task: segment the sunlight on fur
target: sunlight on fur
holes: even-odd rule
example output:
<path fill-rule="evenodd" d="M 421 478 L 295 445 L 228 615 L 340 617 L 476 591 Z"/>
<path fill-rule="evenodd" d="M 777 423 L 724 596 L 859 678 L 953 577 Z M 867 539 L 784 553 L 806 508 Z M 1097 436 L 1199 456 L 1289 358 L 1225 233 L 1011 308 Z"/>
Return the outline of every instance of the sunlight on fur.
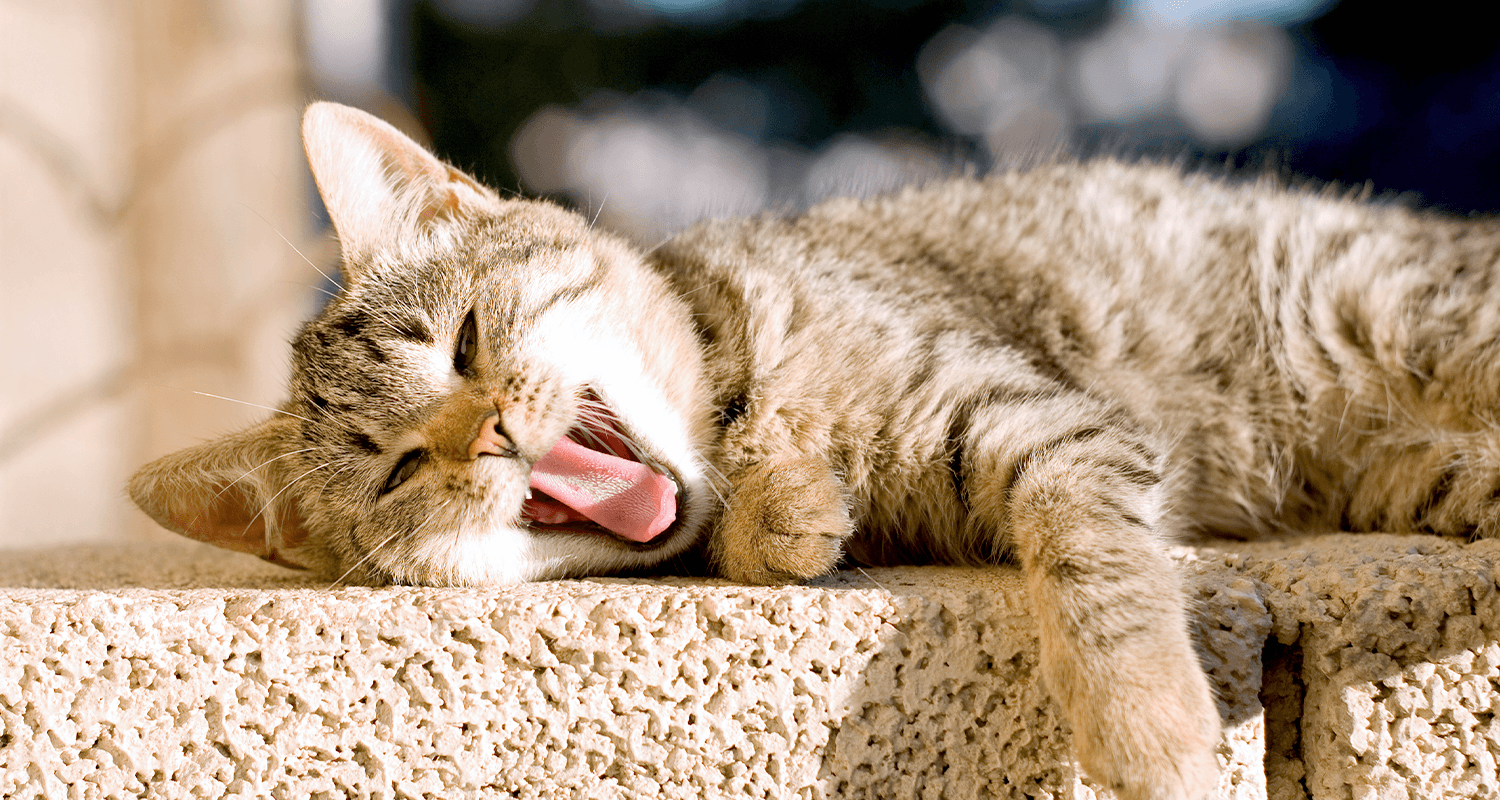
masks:
<path fill-rule="evenodd" d="M 313 104 L 303 121 L 306 152 L 342 245 L 344 290 L 296 337 L 288 399 L 269 421 L 145 466 L 130 483 L 131 496 L 162 525 L 207 542 L 322 572 L 337 583 L 476 586 L 651 567 L 696 551 L 724 578 L 753 583 L 797 582 L 848 564 L 1017 563 L 1038 628 L 1045 683 L 1070 720 L 1081 765 L 1124 800 L 1200 797 L 1215 781 L 1219 719 L 1187 631 L 1184 592 L 1165 548 L 1190 529 L 1251 538 L 1290 528 L 1411 531 L 1486 536 L 1500 529 L 1500 280 L 1500 232 L 1493 221 L 1456 219 L 1258 180 L 1228 180 L 1106 160 L 933 182 L 873 198 L 831 200 L 797 215 L 707 221 L 646 252 L 555 204 L 500 197 L 377 119 L 344 106 Z"/>

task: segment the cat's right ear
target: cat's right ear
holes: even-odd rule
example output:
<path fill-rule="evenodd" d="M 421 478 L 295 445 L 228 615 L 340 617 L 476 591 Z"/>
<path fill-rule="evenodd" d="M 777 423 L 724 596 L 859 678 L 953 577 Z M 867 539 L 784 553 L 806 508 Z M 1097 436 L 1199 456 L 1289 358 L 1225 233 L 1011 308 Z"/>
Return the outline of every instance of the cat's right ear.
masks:
<path fill-rule="evenodd" d="M 324 557 L 314 546 L 287 488 L 280 457 L 289 452 L 294 420 L 279 417 L 234 434 L 165 456 L 141 468 L 129 481 L 129 493 L 136 504 L 162 526 L 188 537 L 234 551 L 249 553 L 280 565 L 301 568 L 320 568 Z"/>
<path fill-rule="evenodd" d="M 355 271 L 375 253 L 397 246 L 402 239 L 418 233 L 425 227 L 455 216 L 461 211 L 494 206 L 498 201 L 495 194 L 464 173 L 440 160 L 391 125 L 365 112 L 335 103 L 319 102 L 307 107 L 302 124 L 303 142 L 315 180 L 339 238 L 347 270 Z"/>

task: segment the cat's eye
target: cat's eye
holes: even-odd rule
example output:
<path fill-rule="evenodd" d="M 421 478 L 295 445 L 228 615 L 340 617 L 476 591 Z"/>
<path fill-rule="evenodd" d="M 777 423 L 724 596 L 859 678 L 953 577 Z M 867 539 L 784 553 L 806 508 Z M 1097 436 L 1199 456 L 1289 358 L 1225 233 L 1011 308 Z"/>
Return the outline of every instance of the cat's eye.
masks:
<path fill-rule="evenodd" d="M 390 492 L 409 479 L 414 475 L 419 467 L 424 455 L 422 450 L 418 449 L 407 452 L 396 465 L 386 482 L 382 490 L 382 495 Z"/>
<path fill-rule="evenodd" d="M 454 350 L 453 362 L 455 370 L 462 374 L 468 374 L 471 370 L 478 351 L 478 340 L 477 323 L 474 311 L 470 310 L 461 326 Z"/>

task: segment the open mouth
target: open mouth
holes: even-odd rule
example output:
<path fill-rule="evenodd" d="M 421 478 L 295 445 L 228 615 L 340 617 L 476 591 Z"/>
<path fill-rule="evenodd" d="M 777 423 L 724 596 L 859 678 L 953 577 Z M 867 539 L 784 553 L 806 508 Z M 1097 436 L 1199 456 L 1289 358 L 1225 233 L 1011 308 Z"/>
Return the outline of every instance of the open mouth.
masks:
<path fill-rule="evenodd" d="M 590 392 L 583 399 L 576 426 L 554 445 L 553 449 L 532 466 L 528 496 L 521 509 L 522 520 L 533 529 L 608 533 L 634 544 L 655 543 L 676 522 L 679 490 L 676 479 L 664 468 L 651 464 L 631 438 L 622 429 L 616 417 L 599 397 Z"/>

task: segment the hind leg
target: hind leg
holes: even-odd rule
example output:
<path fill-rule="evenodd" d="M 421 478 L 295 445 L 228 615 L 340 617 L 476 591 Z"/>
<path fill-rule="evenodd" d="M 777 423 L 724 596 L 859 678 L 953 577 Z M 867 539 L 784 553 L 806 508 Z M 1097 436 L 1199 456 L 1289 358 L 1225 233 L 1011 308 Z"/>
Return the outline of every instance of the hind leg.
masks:
<path fill-rule="evenodd" d="M 1375 445 L 1363 448 L 1363 468 L 1354 481 L 1343 516 L 1345 525 L 1353 530 L 1406 531 L 1486 537 L 1500 535 L 1500 431 L 1487 430 L 1478 432 L 1427 433 L 1418 440 L 1402 444 Z"/>
<path fill-rule="evenodd" d="M 1376 347 L 1374 333 L 1384 328 L 1377 319 L 1363 335 L 1333 344 L 1329 350 L 1343 362 L 1337 375 L 1338 388 L 1326 396 L 1337 401 L 1313 416 L 1322 422 L 1325 462 L 1343 477 L 1332 488 L 1341 499 L 1342 527 L 1360 531 L 1423 532 L 1451 535 L 1500 536 L 1500 377 L 1490 373 L 1493 348 L 1468 345 L 1438 329 L 1428 320 L 1407 319 L 1385 338 L 1405 345 Z"/>
<path fill-rule="evenodd" d="M 1386 222 L 1416 221 L 1419 229 L 1370 231 L 1343 250 L 1352 254 L 1303 279 L 1293 305 L 1301 322 L 1287 327 L 1294 375 L 1312 401 L 1307 409 L 1322 456 L 1314 468 L 1338 476 L 1328 488 L 1341 496 L 1344 526 L 1358 530 L 1416 531 L 1487 536 L 1500 535 L 1500 313 L 1500 239 L 1492 225 L 1423 218 L 1393 217 Z"/>

